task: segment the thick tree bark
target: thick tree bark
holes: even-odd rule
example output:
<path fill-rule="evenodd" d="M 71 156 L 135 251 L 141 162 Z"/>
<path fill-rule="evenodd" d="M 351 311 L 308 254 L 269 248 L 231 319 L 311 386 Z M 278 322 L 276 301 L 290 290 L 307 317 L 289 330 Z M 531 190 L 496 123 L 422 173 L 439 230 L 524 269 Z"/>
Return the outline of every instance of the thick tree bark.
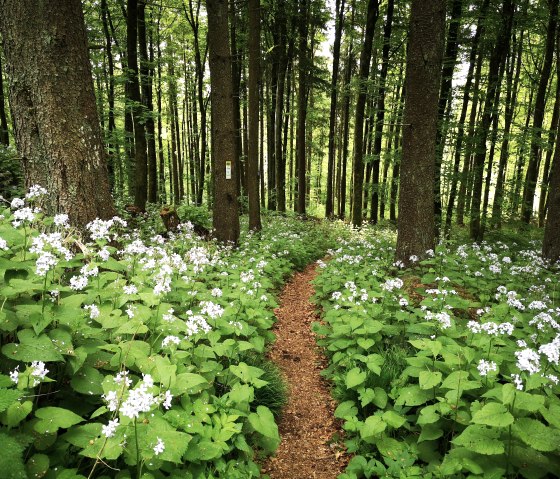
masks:
<path fill-rule="evenodd" d="M 228 30 L 228 15 L 227 0 L 206 0 L 208 19 L 209 60 L 211 85 L 211 111 L 214 194 L 213 227 L 216 238 L 220 241 L 238 243 L 240 227 L 239 223 L 236 175 L 236 149 L 231 59 Z"/>
<path fill-rule="evenodd" d="M 367 16 L 364 41 L 360 58 L 360 63 L 358 79 L 360 83 L 358 96 L 356 106 L 354 131 L 353 174 L 353 193 L 352 224 L 356 227 L 362 226 L 362 204 L 363 186 L 364 166 L 363 162 L 364 116 L 366 100 L 367 88 L 365 84 L 369 75 L 374 31 L 378 15 L 378 10 L 379 6 L 377 0 L 368 0 Z"/>
<path fill-rule="evenodd" d="M 533 206 L 539 170 L 538 166 L 541 149 L 541 138 L 549 79 L 551 74 L 558 19 L 559 0 L 548 0 L 550 14 L 547 28 L 546 45 L 537 94 L 535 100 L 534 114 L 529 161 L 526 173 L 522 204 L 522 219 L 527 225 L 530 221 L 533 213 Z"/>
<path fill-rule="evenodd" d="M 0 0 L 0 31 L 3 38 L 11 108 L 15 118 L 15 139 L 23 164 L 26 185 L 40 184 L 48 190 L 43 206 L 48 214 L 67 212 L 73 225 L 83 226 L 97 217 L 108 218 L 115 214 L 110 193 L 106 160 L 95 102 L 91 70 L 87 48 L 88 42 L 80 0 L 67 0 L 54 2 L 37 2 L 30 0 Z"/>
<path fill-rule="evenodd" d="M 550 185 L 548 205 L 548 213 L 545 225 L 543 244 L 543 256 L 553 262 L 560 260 L 560 168 L 560 130 L 558 130 L 556 147 L 550 179 Z"/>
<path fill-rule="evenodd" d="M 509 49 L 514 11 L 514 6 L 512 0 L 504 0 L 501 14 L 502 22 L 490 60 L 488 76 L 488 84 L 479 131 L 477 133 L 477 141 L 474 154 L 473 173 L 473 186 L 470 219 L 470 235 L 473 240 L 480 242 L 483 238 L 485 226 L 481 218 L 481 199 L 484 164 L 486 157 L 486 142 L 490 128 L 493 112 L 501 81 L 500 71 L 505 61 Z"/>
<path fill-rule="evenodd" d="M 424 257 L 427 250 L 433 249 L 435 244 L 434 195 L 434 172 L 436 156 L 436 141 L 439 91 L 444 43 L 446 1 L 442 0 L 413 0 L 411 12 L 405 84 L 406 94 L 403 128 L 403 153 L 400 178 L 400 191 L 396 259 L 406 265 L 411 263 L 411 256 Z"/>
<path fill-rule="evenodd" d="M 249 63 L 248 98 L 248 148 L 247 171 L 247 181 L 249 208 L 249 229 L 258 231 L 262 228 L 261 223 L 259 193 L 259 180 L 258 176 L 259 154 L 259 94 L 260 72 L 260 0 L 249 0 L 248 5 L 248 12 L 249 26 L 248 33 L 249 37 L 248 42 Z"/>
<path fill-rule="evenodd" d="M 325 217 L 332 218 L 334 214 L 334 203 L 333 199 L 334 183 L 335 145 L 335 134 L 338 92 L 337 88 L 339 72 L 340 52 L 343 25 L 345 4 L 345 0 L 336 0 L 335 13 L 336 19 L 335 36 L 333 48 L 333 61 L 331 83 L 329 125 L 328 148 L 328 164 L 326 202 Z"/>

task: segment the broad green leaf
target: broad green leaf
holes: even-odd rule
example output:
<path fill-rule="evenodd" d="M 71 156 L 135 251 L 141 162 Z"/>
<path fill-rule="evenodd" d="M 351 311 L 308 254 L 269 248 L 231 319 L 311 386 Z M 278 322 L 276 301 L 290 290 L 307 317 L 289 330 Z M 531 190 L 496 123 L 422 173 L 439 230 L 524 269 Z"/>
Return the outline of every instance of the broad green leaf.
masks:
<path fill-rule="evenodd" d="M 274 417 L 269 409 L 265 406 L 258 406 L 256 413 L 251 413 L 248 417 L 249 422 L 254 429 L 256 431 L 265 436 L 275 440 L 279 441 L 278 428 L 275 422 Z"/>
<path fill-rule="evenodd" d="M 421 339 L 417 340 L 410 340 L 409 343 L 413 346 L 420 351 L 430 351 L 432 356 L 436 357 L 441 351 L 443 347 L 442 343 L 439 341 L 430 340 L 426 339 Z"/>
<path fill-rule="evenodd" d="M 545 400 L 544 396 L 537 394 L 530 393 L 523 391 L 516 391 L 515 397 L 515 401 L 513 403 L 515 409 L 520 410 L 531 412 L 536 412 L 544 406 Z"/>
<path fill-rule="evenodd" d="M 375 340 L 371 338 L 358 338 L 357 340 L 357 344 L 362 348 L 367 351 L 368 350 L 373 346 L 375 345 Z"/>
<path fill-rule="evenodd" d="M 23 461 L 23 452 L 25 448 L 23 445 L 14 438 L 3 432 L 0 432 L 0 472 L 4 479 L 27 479 L 27 475 L 25 469 Z"/>
<path fill-rule="evenodd" d="M 265 386 L 268 382 L 258 379 L 265 373 L 262 369 L 252 366 L 250 366 L 244 362 L 241 362 L 237 365 L 231 365 L 230 368 L 231 372 L 236 376 L 240 378 L 243 382 L 251 384 L 258 388 Z"/>
<path fill-rule="evenodd" d="M 514 422 L 514 418 L 504 405 L 494 402 L 486 404 L 479 410 L 473 413 L 472 423 L 486 425 L 496 427 L 506 427 L 510 425 Z"/>
<path fill-rule="evenodd" d="M 437 372 L 427 371 L 421 371 L 419 375 L 419 384 L 421 389 L 431 389 L 436 386 L 440 384 L 442 380 L 442 373 L 438 371 Z"/>
<path fill-rule="evenodd" d="M 366 379 L 368 373 L 361 371 L 360 367 L 355 367 L 349 371 L 346 375 L 346 379 L 345 380 L 347 388 L 351 389 L 363 383 Z"/>
<path fill-rule="evenodd" d="M 402 426 L 402 425 L 406 423 L 406 418 L 403 416 L 392 410 L 387 410 L 382 415 L 383 420 L 390 426 L 394 428 L 398 428 Z"/>
<path fill-rule="evenodd" d="M 380 409 L 385 409 L 386 406 L 388 401 L 388 397 L 387 393 L 383 388 L 379 387 L 375 387 L 374 390 L 373 404 L 374 404 Z"/>
<path fill-rule="evenodd" d="M 188 444 L 188 448 L 185 454 L 185 458 L 189 461 L 195 462 L 204 461 L 209 461 L 217 458 L 222 455 L 222 447 L 218 444 L 207 439 L 203 439 L 197 443 L 191 442 Z"/>
<path fill-rule="evenodd" d="M 70 429 L 60 437 L 69 443 L 77 447 L 84 449 L 88 447 L 91 443 L 101 435 L 103 425 L 100 423 L 96 423 L 92 422 L 87 424 L 70 428 Z"/>
<path fill-rule="evenodd" d="M 356 416 L 358 413 L 358 409 L 354 401 L 349 400 L 343 402 L 338 405 L 334 413 L 335 417 L 338 418 L 343 419 L 347 417 Z"/>
<path fill-rule="evenodd" d="M 36 336 L 34 332 L 28 329 L 18 331 L 19 344 L 13 343 L 7 344 L 2 347 L 2 353 L 9 358 L 25 362 L 40 361 L 48 362 L 51 361 L 62 361 L 63 357 L 58 351 L 50 338 L 45 334 Z"/>
<path fill-rule="evenodd" d="M 4 411 L 21 397 L 23 393 L 20 391 L 12 389 L 8 389 L 0 388 L 0 412 Z"/>
<path fill-rule="evenodd" d="M 375 443 L 377 436 L 383 432 L 386 428 L 387 424 L 379 415 L 368 416 L 360 428 L 360 435 L 363 440 L 368 443 Z"/>
<path fill-rule="evenodd" d="M 48 456 L 44 454 L 35 454 L 26 462 L 26 470 L 29 477 L 36 478 L 40 479 L 46 475 L 49 469 L 50 460 Z"/>
<path fill-rule="evenodd" d="M 171 391 L 174 395 L 178 395 L 183 394 L 189 390 L 194 389 L 203 389 L 209 385 L 208 381 L 205 377 L 198 374 L 192 373 L 181 373 L 176 376 L 176 380 L 174 385 L 171 389 Z"/>
<path fill-rule="evenodd" d="M 362 408 L 373 402 L 374 402 L 375 396 L 375 391 L 371 388 L 360 388 L 358 391 L 360 402 Z"/>
<path fill-rule="evenodd" d="M 90 395 L 98 395 L 103 394 L 102 384 L 104 377 L 97 369 L 89 366 L 85 366 L 72 376 L 71 385 L 74 390 L 80 393 Z"/>
<path fill-rule="evenodd" d="M 418 417 L 417 424 L 422 425 L 431 424 L 438 421 L 441 417 L 438 413 L 438 405 L 430 405 L 422 408 Z"/>
<path fill-rule="evenodd" d="M 368 369 L 378 375 L 382 374 L 381 373 L 381 367 L 384 363 L 384 359 L 381 355 L 377 354 L 371 354 L 367 356 L 366 361 L 366 365 Z"/>
<path fill-rule="evenodd" d="M 554 403 L 549 406 L 549 408 L 542 408 L 540 411 L 543 416 L 547 422 L 551 425 L 555 426 L 556 428 L 560 429 L 560 404 Z"/>
<path fill-rule="evenodd" d="M 420 389 L 419 385 L 413 385 L 411 386 L 404 387 L 398 392 L 400 393 L 398 397 L 395 402 L 395 405 L 418 406 L 424 404 L 428 401 L 434 397 L 432 391 L 424 390 Z"/>
<path fill-rule="evenodd" d="M 539 451 L 548 452 L 560 450 L 560 432 L 555 428 L 546 426 L 539 421 L 529 418 L 517 418 L 512 428 L 514 434 L 522 440 L 527 445 Z"/>
<path fill-rule="evenodd" d="M 33 402 L 29 400 L 28 401 L 12 403 L 8 408 L 2 415 L 2 421 L 6 426 L 11 427 L 15 427 L 24 419 L 30 414 L 33 408 Z"/>
<path fill-rule="evenodd" d="M 70 410 L 58 407 L 46 407 L 39 409 L 35 412 L 35 416 L 40 419 L 34 426 L 34 430 L 42 434 L 47 433 L 54 433 L 60 428 L 68 428 L 84 420 L 81 417 L 71 411 Z"/>
<path fill-rule="evenodd" d="M 480 454 L 489 455 L 503 454 L 505 451 L 504 442 L 499 439 L 500 435 L 500 431 L 496 429 L 491 429 L 481 425 L 470 425 L 458 436 L 455 437 L 452 441 L 455 445 L 464 447 L 472 451 Z"/>

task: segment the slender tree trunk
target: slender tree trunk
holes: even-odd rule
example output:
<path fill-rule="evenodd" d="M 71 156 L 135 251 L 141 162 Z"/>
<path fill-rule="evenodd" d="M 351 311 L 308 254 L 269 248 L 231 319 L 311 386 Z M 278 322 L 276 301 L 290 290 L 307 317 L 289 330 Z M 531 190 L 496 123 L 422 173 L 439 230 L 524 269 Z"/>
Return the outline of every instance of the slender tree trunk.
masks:
<path fill-rule="evenodd" d="M 216 237 L 219 241 L 237 243 L 240 229 L 238 211 L 236 172 L 236 151 L 232 72 L 230 48 L 228 34 L 227 9 L 227 0 L 206 0 L 208 19 L 209 59 L 211 86 L 211 97 L 212 143 L 214 192 L 213 226 Z"/>
<path fill-rule="evenodd" d="M 505 61 L 509 48 L 514 12 L 514 6 L 511 0 L 504 0 L 501 13 L 502 21 L 494 49 L 491 56 L 489 67 L 487 91 L 479 130 L 477 134 L 477 142 L 474 155 L 473 172 L 473 187 L 470 217 L 470 237 L 476 241 L 482 241 L 484 233 L 484 224 L 481 218 L 481 204 L 482 180 L 486 155 L 486 142 L 490 127 L 494 107 L 501 83 L 500 71 Z"/>
<path fill-rule="evenodd" d="M 66 212 L 75 226 L 82 227 L 97 217 L 110 218 L 115 214 L 110 192 L 105 152 L 96 108 L 90 61 L 88 55 L 88 42 L 81 2 L 77 0 L 62 0 L 55 3 L 26 0 L 0 0 L 0 32 L 2 36 L 9 90 L 10 103 L 16 126 L 14 133 L 22 161 L 26 186 L 39 184 L 48 190 L 41 202 L 46 214 Z"/>
<path fill-rule="evenodd" d="M 372 155 L 373 159 L 372 177 L 371 181 L 372 187 L 370 221 L 375 224 L 378 220 L 379 200 L 380 185 L 379 187 L 379 175 L 383 130 L 385 118 L 385 106 L 386 82 L 390 49 L 390 41 L 391 37 L 394 8 L 394 0 L 389 0 L 387 7 L 387 17 L 384 29 L 384 39 L 382 55 L 382 67 L 379 82 L 378 98 L 374 142 Z"/>
<path fill-rule="evenodd" d="M 9 146 L 9 135 L 7 119 L 6 111 L 5 106 L 4 89 L 3 78 L 3 70 L 1 60 L 1 54 L 0 56 L 0 143 L 6 145 L 4 146 Z"/>
<path fill-rule="evenodd" d="M 158 145 L 159 179 L 158 183 L 159 185 L 159 198 L 162 203 L 165 203 L 167 198 L 165 180 L 165 163 L 162 134 L 162 117 L 163 113 L 162 104 L 162 80 L 161 76 L 162 66 L 161 41 L 160 36 L 160 27 L 161 11 L 158 16 L 157 33 L 157 86 L 156 90 L 158 115 L 157 117 Z"/>
<path fill-rule="evenodd" d="M 434 248 L 435 243 L 434 196 L 434 174 L 436 154 L 436 141 L 438 110 L 438 101 L 444 44 L 446 1 L 442 0 L 412 0 L 406 72 L 406 99 L 403 123 L 403 157 L 401 166 L 398 229 L 396 259 L 406 265 L 412 262 L 411 256 L 424 257 L 427 251 Z"/>
<path fill-rule="evenodd" d="M 242 184 L 241 179 L 243 150 L 242 152 L 242 144 L 241 97 L 241 67 L 240 60 L 241 52 L 238 47 L 237 34 L 237 20 L 236 9 L 234 0 L 229 0 L 230 36 L 232 59 L 233 99 L 234 105 L 234 115 L 236 159 L 237 169 L 236 167 L 237 176 L 235 180 L 237 183 L 237 188 L 240 193 L 242 192 Z"/>
<path fill-rule="evenodd" d="M 276 87 L 275 110 L 274 130 L 275 162 L 276 207 L 279 212 L 286 212 L 285 181 L 285 173 L 286 167 L 285 160 L 282 149 L 283 144 L 282 140 L 284 105 L 284 96 L 287 64 L 286 49 L 286 19 L 283 13 L 277 11 L 276 27 L 278 30 L 277 34 L 278 44 L 276 44 L 278 65 Z"/>
<path fill-rule="evenodd" d="M 453 73 L 457 62 L 458 52 L 458 34 L 461 21 L 463 5 L 463 0 L 453 0 L 451 10 L 451 18 L 447 36 L 446 49 L 444 56 L 444 63 L 442 73 L 442 81 L 440 89 L 438 110 L 437 150 L 435 172 L 435 206 L 436 236 L 439 236 L 440 232 L 442 217 L 441 182 L 441 170 L 446 138 L 444 124 L 445 114 L 451 102 L 452 85 Z"/>
<path fill-rule="evenodd" d="M 526 174 L 522 203 L 522 220 L 529 225 L 533 212 L 533 207 L 534 199 L 538 177 L 538 162 L 541 150 L 541 139 L 543 122 L 545 113 L 546 97 L 549 79 L 551 74 L 558 19 L 559 0 L 548 0 L 550 15 L 547 30 L 546 45 L 539 83 L 535 101 L 534 114 L 529 161 Z"/>
<path fill-rule="evenodd" d="M 298 28 L 299 38 L 299 60 L 298 99 L 298 118 L 296 144 L 297 184 L 297 193 L 296 212 L 301 215 L 306 215 L 306 146 L 305 142 L 306 138 L 307 94 L 307 75 L 309 58 L 307 41 L 308 31 L 308 5 L 307 0 L 299 0 L 299 15 L 300 15 Z"/>
<path fill-rule="evenodd" d="M 175 128 L 177 113 L 177 88 L 175 74 L 175 66 L 173 54 L 170 52 L 169 56 L 168 71 L 168 87 L 169 109 L 168 128 L 171 134 L 171 150 L 169 159 L 170 163 L 170 173 L 172 192 L 173 203 L 177 206 L 180 202 L 179 174 L 178 161 L 178 144 L 177 129 Z"/>
<path fill-rule="evenodd" d="M 260 72 L 260 0 L 249 0 L 248 5 L 248 18 L 249 24 L 248 33 L 249 37 L 248 42 L 249 59 L 248 100 L 249 104 L 248 111 L 248 148 L 247 171 L 247 182 L 249 206 L 249 229 L 259 231 L 261 230 L 258 171 L 259 157 L 259 94 Z"/>
<path fill-rule="evenodd" d="M 337 86 L 339 73 L 340 51 L 344 16 L 345 0 L 336 0 L 335 12 L 336 18 L 335 36 L 333 48 L 333 61 L 331 82 L 329 126 L 328 147 L 328 164 L 326 202 L 325 217 L 332 218 L 334 214 L 334 200 L 333 202 L 334 180 L 335 146 L 335 135 L 338 91 Z"/>
<path fill-rule="evenodd" d="M 545 227 L 543 243 L 543 257 L 553 262 L 560 260 L 560 167 L 560 130 L 557 131 L 557 141 L 550 178 L 550 185 L 548 205 L 548 212 Z M 560 49 L 560 40 L 558 46 Z"/>
<path fill-rule="evenodd" d="M 363 184 L 364 167 L 363 162 L 363 146 L 364 134 L 363 130 L 367 88 L 365 84 L 369 75 L 371 57 L 374 31 L 378 15 L 378 4 L 377 0 L 369 0 L 368 3 L 364 42 L 362 48 L 358 79 L 360 83 L 358 96 L 356 106 L 354 132 L 353 195 L 352 224 L 356 227 L 362 226 L 362 206 Z"/>

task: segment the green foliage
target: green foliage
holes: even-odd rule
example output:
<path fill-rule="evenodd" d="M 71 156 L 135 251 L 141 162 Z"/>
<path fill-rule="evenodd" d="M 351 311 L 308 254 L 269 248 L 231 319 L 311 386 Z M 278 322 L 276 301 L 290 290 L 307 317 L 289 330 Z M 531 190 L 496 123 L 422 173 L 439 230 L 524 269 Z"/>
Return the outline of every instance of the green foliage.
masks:
<path fill-rule="evenodd" d="M 539 244 L 530 239 L 532 232 L 517 244 L 509 234 L 506 242 L 496 240 L 494 244 L 439 245 L 434 253 L 411 270 L 403 270 L 392 264 L 394 237 L 385 229 L 363 229 L 339 240 L 339 249 L 330 251 L 331 259 L 316 280 L 316 302 L 324 310 L 324 324 L 314 327 L 331 361 L 325 375 L 333 381 L 340 403 L 334 415 L 344 420 L 348 451 L 354 455 L 341 479 L 376 477 L 469 477 L 552 477 L 559 468 L 560 414 L 558 357 L 560 346 L 558 265 L 548 265 L 539 257 Z"/>
<path fill-rule="evenodd" d="M 22 196 L 23 190 L 23 176 L 22 172 L 21 161 L 17 154 L 16 150 L 12 147 L 7 147 L 0 143 L 0 195 L 8 200 L 13 198 Z"/>
<path fill-rule="evenodd" d="M 286 276 L 305 261 L 311 261 L 324 254 L 325 231 L 318 225 L 286 217 L 272 217 L 260 234 L 244 233 L 237 249 L 200 239 L 187 222 L 167 239 L 155 234 L 159 219 L 155 210 L 134 233 L 119 219 L 92 222 L 83 238 L 66 226 L 64 217 L 44 218 L 34 204 L 42 193 L 39 189 L 3 211 L 0 226 L 0 331 L 2 346 L 0 357 L 0 469 L 13 477 L 81 478 L 86 477 L 197 477 L 257 478 L 260 474 L 254 451 L 273 452 L 280 441 L 275 419 L 286 399 L 286 387 L 277 368 L 264 358 L 267 342 L 272 340 L 274 293 Z"/>

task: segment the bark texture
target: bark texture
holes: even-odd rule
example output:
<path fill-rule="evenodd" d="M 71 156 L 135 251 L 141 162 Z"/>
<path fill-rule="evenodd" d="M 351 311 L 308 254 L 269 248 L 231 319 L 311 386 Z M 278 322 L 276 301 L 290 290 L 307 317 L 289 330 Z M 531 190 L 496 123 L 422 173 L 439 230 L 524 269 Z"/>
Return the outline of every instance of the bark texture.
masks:
<path fill-rule="evenodd" d="M 97 217 L 107 218 L 115 214 L 110 193 L 106 161 L 96 107 L 88 50 L 88 42 L 80 0 L 61 0 L 56 2 L 25 0 L 0 0 L 0 31 L 3 37 L 11 107 L 15 118 L 15 138 L 23 163 L 26 187 L 38 183 L 49 191 L 43 205 L 47 213 L 67 212 L 73 225 L 82 226 Z"/>
<path fill-rule="evenodd" d="M 216 238 L 220 241 L 229 241 L 237 243 L 240 229 L 239 223 L 236 174 L 236 145 L 234 119 L 233 87 L 228 29 L 228 9 L 227 0 L 207 0 L 208 23 L 209 59 L 211 86 L 211 106 L 212 148 L 214 171 L 214 203 L 213 226 Z"/>
<path fill-rule="evenodd" d="M 400 189 L 396 259 L 408 265 L 411 255 L 423 257 L 428 249 L 433 249 L 435 241 L 434 196 L 434 172 L 436 156 L 436 140 L 439 92 L 444 40 L 446 0 L 413 0 L 412 4 L 405 84 L 406 89 L 403 134 L 403 151 L 400 175 Z"/>

